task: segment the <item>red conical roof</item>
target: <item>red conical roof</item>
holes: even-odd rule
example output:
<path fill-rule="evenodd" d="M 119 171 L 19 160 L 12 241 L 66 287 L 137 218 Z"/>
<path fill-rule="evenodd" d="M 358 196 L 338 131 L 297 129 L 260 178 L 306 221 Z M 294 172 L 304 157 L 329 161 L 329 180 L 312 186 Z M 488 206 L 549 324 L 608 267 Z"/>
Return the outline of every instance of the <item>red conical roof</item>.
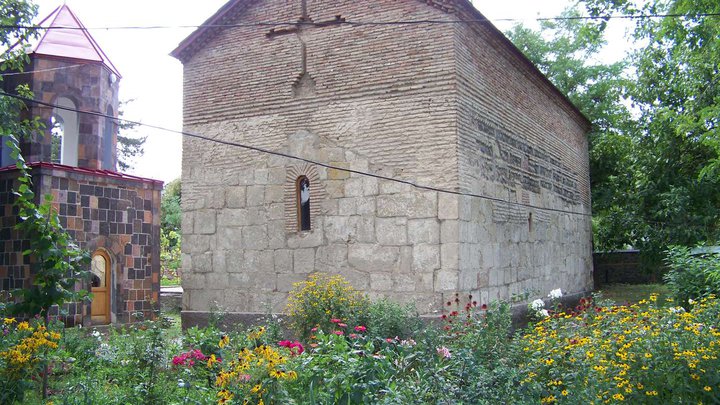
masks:
<path fill-rule="evenodd" d="M 62 5 L 57 8 L 38 25 L 46 29 L 38 43 L 32 47 L 30 53 L 34 54 L 101 62 L 120 78 L 118 71 L 85 27 L 67 5 Z"/>

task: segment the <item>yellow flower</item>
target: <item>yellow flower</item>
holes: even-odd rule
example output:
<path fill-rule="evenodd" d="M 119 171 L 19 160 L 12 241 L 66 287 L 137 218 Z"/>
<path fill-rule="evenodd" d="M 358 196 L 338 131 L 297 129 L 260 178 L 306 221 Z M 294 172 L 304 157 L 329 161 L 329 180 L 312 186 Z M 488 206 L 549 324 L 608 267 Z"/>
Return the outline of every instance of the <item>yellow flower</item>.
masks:
<path fill-rule="evenodd" d="M 4 323 L 5 325 L 9 325 L 16 322 L 16 319 L 14 318 L 4 318 Z"/>
<path fill-rule="evenodd" d="M 618 401 L 624 401 L 625 398 L 621 393 L 617 393 L 613 395 L 612 398 Z"/>
<path fill-rule="evenodd" d="M 18 331 L 27 330 L 32 330 L 32 328 L 30 327 L 28 322 L 24 321 L 18 324 L 17 329 Z"/>
<path fill-rule="evenodd" d="M 705 386 L 704 389 L 707 393 L 708 392 L 712 391 L 712 388 L 709 386 Z"/>
<path fill-rule="evenodd" d="M 218 345 L 221 349 L 228 345 L 230 340 L 228 336 L 224 334 L 218 344 Z"/>

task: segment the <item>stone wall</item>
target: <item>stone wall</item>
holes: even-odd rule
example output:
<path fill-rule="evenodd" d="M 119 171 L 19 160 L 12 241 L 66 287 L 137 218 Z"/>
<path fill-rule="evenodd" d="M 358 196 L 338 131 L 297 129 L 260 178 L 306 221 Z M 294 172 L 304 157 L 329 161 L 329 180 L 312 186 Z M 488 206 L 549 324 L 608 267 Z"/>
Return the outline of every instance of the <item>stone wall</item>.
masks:
<path fill-rule="evenodd" d="M 7 92 L 14 92 L 18 84 L 30 83 L 35 99 L 55 105 L 59 97 L 69 98 L 74 104 L 76 109 L 93 113 L 118 115 L 118 99 L 119 81 L 110 79 L 111 71 L 100 63 L 47 57 L 33 54 L 25 71 L 29 73 L 10 76 L 3 83 Z M 117 131 L 116 125 L 103 117 L 90 114 L 78 114 L 78 167 L 116 170 L 116 153 Z M 28 162 L 51 162 L 51 139 L 49 135 L 52 128 L 51 119 L 54 108 L 35 104 L 30 106 L 27 116 L 38 117 L 45 126 L 45 131 L 39 133 L 33 139 L 24 141 L 22 147 L 23 155 Z M 111 125 L 112 142 L 103 142 L 100 134 L 104 133 L 107 125 Z M 104 156 L 111 156 L 112 162 L 103 162 Z M 111 152 L 105 153 L 105 148 L 110 148 Z"/>
<path fill-rule="evenodd" d="M 563 154 L 587 155 L 583 130 L 561 100 L 550 103 L 540 95 L 554 93 L 529 79 L 537 71 L 504 77 L 501 72 L 514 71 L 513 62 L 499 51 L 486 51 L 495 44 L 477 45 L 490 54 L 475 56 L 463 41 L 490 40 L 492 35 L 460 32 L 453 24 L 422 24 L 405 26 L 384 25 L 307 27 L 298 34 L 269 34 L 270 27 L 243 26 L 224 29 L 197 39 L 202 46 L 175 50 L 184 64 L 184 130 L 219 139 L 294 155 L 333 166 L 369 172 L 443 189 L 470 191 L 515 201 L 505 190 L 522 191 L 511 176 L 508 184 L 483 172 L 490 163 L 509 173 L 518 171 L 512 162 L 492 161 L 473 166 L 467 162 L 482 160 L 468 123 L 468 105 L 479 105 L 474 114 L 488 115 L 492 110 L 516 108 L 527 125 L 512 134 L 528 143 L 549 148 L 561 159 L 544 161 L 559 176 L 569 176 L 571 183 L 550 176 L 553 186 L 533 200 L 537 205 L 588 211 L 581 201 L 587 197 L 581 185 L 588 172 L 581 158 L 569 163 Z M 421 313 L 437 312 L 449 293 L 475 291 L 486 302 L 526 288 L 545 288 L 551 285 L 576 292 L 589 285 L 589 221 L 536 212 L 539 221 L 531 243 L 511 217 L 521 217 L 526 228 L 528 212 L 511 205 L 494 206 L 482 199 L 467 199 L 240 148 L 186 137 L 183 146 L 183 258 L 184 320 L 209 311 L 214 304 L 234 313 L 281 312 L 293 283 L 316 271 L 339 273 L 372 296 L 386 296 L 399 301 L 415 301 Z M 309 16 L 317 23 L 339 16 L 355 21 L 452 20 L 455 1 L 315 1 L 308 2 Z M 223 23 L 298 19 L 301 2 L 270 0 L 238 3 L 225 11 Z M 312 231 L 298 232 L 295 184 L 299 175 L 311 179 Z M 514 105 L 503 100 L 502 85 L 520 79 L 542 106 Z M 472 78 L 463 64 L 473 57 L 484 57 L 491 77 L 482 69 Z M 569 150 L 552 136 L 573 138 L 577 144 Z M 484 94 L 473 93 L 468 79 L 484 83 Z M 494 122 L 510 126 L 512 111 Z M 540 123 L 529 122 L 540 110 L 548 110 Z M 562 128 L 546 127 L 544 121 L 557 119 Z M 566 287 L 558 283 L 570 274 L 573 278 Z"/>
<path fill-rule="evenodd" d="M 43 163 L 32 165 L 31 172 L 38 196 L 44 200 L 44 195 L 52 195 L 54 208 L 59 214 L 61 224 L 80 246 L 90 252 L 102 250 L 110 256 L 112 269 L 111 314 L 112 323 L 133 321 L 131 314 L 140 312 L 149 317 L 153 315 L 154 305 L 159 301 L 159 254 L 160 204 L 161 182 L 114 173 L 100 172 Z M 30 286 L 32 278 L 28 259 L 22 256 L 22 248 L 27 246 L 13 227 L 17 220 L 12 204 L 11 190 L 18 172 L 7 168 L 0 171 L 0 206 L 3 210 L 0 220 L 0 278 L 3 290 Z M 69 323 L 89 322 L 89 305 L 70 305 Z"/>
<path fill-rule="evenodd" d="M 463 191 L 489 196 L 509 203 L 471 198 L 447 198 L 447 202 L 458 208 L 452 219 L 458 221 L 459 262 L 458 267 L 459 291 L 479 289 L 491 299 L 510 299 L 513 295 L 546 293 L 558 287 L 567 293 L 581 293 L 592 290 L 591 231 L 588 142 L 585 134 L 590 124 L 516 49 L 507 46 L 508 40 L 498 35 L 490 24 L 459 24 L 454 26 L 458 82 L 458 129 L 460 186 Z M 466 7 L 458 11 L 461 19 L 478 19 L 478 14 Z M 572 214 L 532 207 L 547 208 L 578 213 Z"/>

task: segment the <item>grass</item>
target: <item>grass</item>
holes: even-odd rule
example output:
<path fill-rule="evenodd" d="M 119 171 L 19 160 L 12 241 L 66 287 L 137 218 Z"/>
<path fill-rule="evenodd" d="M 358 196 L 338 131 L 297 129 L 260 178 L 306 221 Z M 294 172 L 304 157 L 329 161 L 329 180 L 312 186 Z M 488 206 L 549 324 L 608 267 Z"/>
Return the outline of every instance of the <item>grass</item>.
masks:
<path fill-rule="evenodd" d="M 181 282 L 180 278 L 176 277 L 177 278 L 170 279 L 163 277 L 160 282 L 160 285 L 164 287 L 171 286 L 180 286 Z"/>
<path fill-rule="evenodd" d="M 662 284 L 657 283 L 655 284 L 610 284 L 604 285 L 595 292 L 602 292 L 602 298 L 612 301 L 616 304 L 620 305 L 637 303 L 641 300 L 646 299 L 653 293 L 659 294 L 659 301 L 663 302 L 665 298 L 669 298 L 669 292 L 666 286 Z"/>

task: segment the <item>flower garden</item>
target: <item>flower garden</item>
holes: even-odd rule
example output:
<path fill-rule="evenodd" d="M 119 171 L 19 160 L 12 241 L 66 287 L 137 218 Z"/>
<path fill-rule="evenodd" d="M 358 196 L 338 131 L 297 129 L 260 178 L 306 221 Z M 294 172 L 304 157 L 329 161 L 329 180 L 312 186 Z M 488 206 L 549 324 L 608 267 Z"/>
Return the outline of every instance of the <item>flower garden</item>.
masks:
<path fill-rule="evenodd" d="M 616 306 L 589 298 L 581 300 L 575 308 L 563 308 L 557 303 L 563 292 L 554 289 L 545 300 L 536 300 L 527 307 L 532 319 L 528 327 L 512 332 L 510 303 L 479 304 L 470 296 L 455 295 L 435 322 L 420 322 L 409 308 L 386 301 L 370 301 L 338 276 L 316 275 L 296 286 L 289 299 L 288 318 L 267 317 L 261 324 L 245 329 L 223 330 L 215 325 L 181 331 L 162 317 L 137 323 L 122 330 L 100 331 L 48 325 L 41 318 L 25 321 L 3 317 L 0 353 L 0 403 L 107 404 L 227 404 L 500 403 L 534 404 L 553 403 L 674 403 L 711 404 L 720 402 L 720 300 L 713 294 L 679 305 L 671 299 L 661 302 L 654 296 L 631 306 Z M 47 384 L 46 399 L 41 396 L 43 381 Z"/>

